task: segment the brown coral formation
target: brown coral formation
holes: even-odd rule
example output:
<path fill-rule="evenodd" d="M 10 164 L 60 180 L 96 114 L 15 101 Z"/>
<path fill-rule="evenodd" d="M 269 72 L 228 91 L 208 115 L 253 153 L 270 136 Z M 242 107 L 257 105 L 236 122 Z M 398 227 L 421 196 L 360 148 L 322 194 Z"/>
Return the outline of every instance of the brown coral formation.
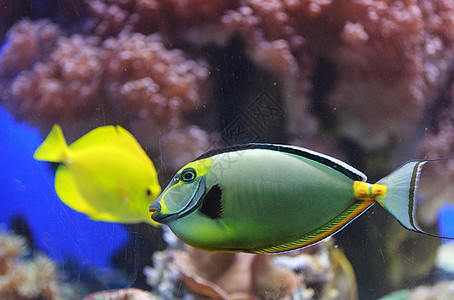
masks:
<path fill-rule="evenodd" d="M 14 111 L 17 117 L 21 119 L 28 119 L 31 123 L 42 126 L 44 132 L 54 123 L 60 122 L 65 123 L 86 118 L 93 111 L 93 107 L 97 105 L 102 68 L 97 57 L 97 50 L 94 41 L 76 35 L 70 38 L 62 37 L 58 26 L 48 21 L 31 22 L 26 20 L 19 23 L 10 30 L 0 62 L 4 78 L 1 85 L 1 92 L 2 103 Z"/>
<path fill-rule="evenodd" d="M 451 17 L 454 11 L 451 1 L 396 1 L 371 3 L 367 1 L 354 2 L 348 1 L 340 1 L 346 15 L 354 16 L 347 19 L 341 29 L 338 48 L 333 51 L 333 57 L 338 67 L 338 71 L 341 76 L 338 84 L 329 97 L 330 104 L 336 111 L 341 131 L 355 139 L 364 147 L 369 149 L 386 146 L 393 147 L 393 139 L 410 140 L 425 110 L 432 101 L 445 78 L 453 57 L 449 46 L 453 41 L 452 28 L 454 24 Z"/>
<path fill-rule="evenodd" d="M 392 138 L 404 138 L 412 134 L 425 109 L 434 96 L 453 58 L 449 45 L 454 41 L 452 16 L 454 9 L 450 1 L 391 1 L 387 2 L 355 1 L 251 1 L 241 1 L 238 8 L 229 11 L 221 18 L 220 27 L 227 37 L 240 33 L 246 44 L 246 51 L 258 65 L 273 72 L 299 74 L 299 84 L 307 82 L 313 66 L 307 58 L 321 56 L 332 61 L 338 75 L 335 89 L 326 96 L 326 101 L 336 120 L 336 128 L 341 135 L 350 137 L 367 149 L 389 147 Z M 297 126 L 304 115 L 292 115 L 293 109 L 289 109 L 289 131 L 297 133 L 303 130 Z M 303 100 L 293 101 L 289 98 L 289 108 L 298 107 Z"/>
<path fill-rule="evenodd" d="M 202 100 L 201 88 L 208 75 L 207 69 L 202 65 L 194 61 L 187 60 L 181 50 L 166 50 L 159 36 L 154 35 L 148 36 L 135 33 L 130 35 L 121 35 L 117 38 L 111 38 L 104 41 L 102 59 L 106 67 L 104 77 L 107 98 L 116 109 L 124 111 L 124 114 L 129 114 L 143 119 L 148 118 L 157 124 L 165 122 L 172 127 L 177 126 L 180 121 L 177 117 L 182 113 L 188 112 L 201 105 Z"/>
<path fill-rule="evenodd" d="M 35 63 L 31 71 L 25 71 L 18 74 L 11 83 L 9 99 L 14 98 L 14 102 L 10 101 L 11 105 L 18 105 L 16 111 L 19 117 L 23 118 L 33 116 L 31 123 L 36 120 L 38 124 L 49 124 L 72 120 L 83 119 L 89 112 L 94 111 L 99 106 L 98 99 L 100 98 L 99 89 L 101 78 L 102 68 L 97 57 L 97 50 L 94 45 L 80 36 L 74 36 L 70 38 L 59 37 L 55 50 L 50 54 L 49 59 L 46 63 L 39 62 Z"/>
<path fill-rule="evenodd" d="M 142 32 L 147 34 L 157 32 L 162 32 L 171 35 L 175 34 L 179 36 L 179 31 L 186 31 L 188 28 L 215 20 L 220 16 L 225 9 L 237 6 L 237 1 L 232 1 L 218 0 L 212 1 L 198 0 L 182 1 L 172 0 L 164 1 L 124 0 L 88 0 L 87 5 L 91 14 L 92 18 L 89 23 L 91 30 L 100 36 L 116 35 L 125 28 L 132 31 Z"/>
<path fill-rule="evenodd" d="M 161 152 L 156 142 L 161 140 L 162 146 L 168 151 L 162 152 L 164 161 L 171 162 L 170 169 L 174 170 L 184 163 L 198 155 L 210 145 L 210 136 L 196 126 L 187 124 L 183 115 L 196 110 L 204 104 L 204 95 L 203 91 L 208 75 L 208 71 L 202 63 L 187 59 L 180 49 L 166 50 L 159 36 L 155 35 L 147 36 L 137 33 L 129 35 L 120 34 L 119 38 L 110 38 L 104 41 L 101 55 L 104 67 L 104 95 L 109 106 L 114 109 L 119 118 L 127 119 L 133 132 L 142 144 L 157 155 Z"/>
<path fill-rule="evenodd" d="M 0 73 L 2 77 L 10 78 L 22 71 L 28 69 L 36 62 L 49 55 L 49 51 L 55 44 L 59 35 L 61 34 L 57 25 L 47 20 L 39 20 L 34 23 L 27 21 L 16 24 L 8 33 L 6 37 L 8 44 L 3 46 L 2 53 L 0 57 L 0 65 L 2 66 Z"/>
<path fill-rule="evenodd" d="M 283 93 L 287 95 L 288 119 L 288 129 L 291 135 L 316 134 L 303 128 L 307 125 L 308 114 L 310 86 L 309 82 L 314 70 L 314 61 L 318 56 L 331 61 L 334 69 L 329 71 L 339 74 L 335 88 L 322 99 L 336 122 L 330 126 L 335 127 L 338 135 L 350 138 L 368 150 L 395 146 L 395 139 L 405 139 L 414 133 L 414 129 L 444 78 L 453 58 L 449 45 L 454 41 L 452 16 L 454 11 L 450 0 L 425 1 L 347 1 L 297 1 L 269 0 L 215 1 L 201 5 L 198 1 L 89 1 L 95 24 L 111 24 L 95 26 L 95 33 L 101 27 L 116 27 L 118 20 L 125 20 L 120 27 L 130 24 L 130 30 L 164 33 L 171 41 L 187 44 L 191 47 L 210 44 L 225 45 L 233 36 L 240 36 L 245 44 L 245 52 L 259 67 L 286 78 L 287 84 Z"/>
<path fill-rule="evenodd" d="M 321 295 L 323 299 L 357 299 L 356 282 L 351 265 L 339 249 L 334 249 L 331 241 L 327 241 L 315 246 L 286 254 L 274 255 L 235 253 L 211 253 L 195 249 L 188 246 L 183 250 L 171 250 L 155 253 L 153 257 L 154 267 L 145 269 L 149 284 L 156 287 L 166 286 L 165 294 L 175 293 L 176 288 L 181 280 L 190 294 L 202 296 L 212 299 L 288 299 L 314 299 L 314 294 Z M 181 293 L 175 296 L 185 296 Z"/>
<path fill-rule="evenodd" d="M 294 272 L 271 262 L 272 256 L 262 255 L 219 253 L 214 254 L 188 247 L 185 251 L 175 251 L 173 254 L 173 262 L 180 271 L 184 283 L 187 288 L 194 293 L 214 299 L 263 299 L 267 298 L 272 299 L 283 299 L 287 298 L 294 293 L 300 284 L 300 277 Z M 203 256 L 202 263 L 199 259 Z"/>
<path fill-rule="evenodd" d="M 4 232 L 0 232 L 0 298 L 7 300 L 16 300 L 37 299 L 39 296 L 49 300 L 56 299 L 62 299 L 62 291 L 57 280 L 56 267 L 49 259 L 44 256 L 40 255 L 32 260 L 24 260 L 20 257 L 26 253 L 26 247 L 25 240 L 21 237 L 8 234 Z"/>
<path fill-rule="evenodd" d="M 292 270 L 276 265 L 271 262 L 273 256 L 261 255 L 256 255 L 251 265 L 251 274 L 252 290 L 256 295 L 262 299 L 272 298 L 273 299 L 282 299 L 288 297 L 294 293 L 300 284 L 301 279 Z"/>

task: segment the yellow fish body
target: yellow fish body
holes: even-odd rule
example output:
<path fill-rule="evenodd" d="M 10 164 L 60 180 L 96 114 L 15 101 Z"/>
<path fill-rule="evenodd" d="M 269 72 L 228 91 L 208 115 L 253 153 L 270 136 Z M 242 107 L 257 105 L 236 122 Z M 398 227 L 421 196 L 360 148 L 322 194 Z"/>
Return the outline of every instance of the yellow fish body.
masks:
<path fill-rule="evenodd" d="M 55 124 L 48 136 L 35 152 L 33 157 L 37 160 L 60 163 L 57 169 L 55 179 L 55 189 L 61 201 L 71 208 L 88 216 L 93 220 L 110 222 L 127 223 L 133 223 L 146 222 L 157 226 L 157 222 L 151 221 L 148 207 L 157 197 L 161 191 L 158 181 L 156 171 L 152 162 L 132 135 L 121 126 L 107 126 L 96 128 L 68 146 L 59 125 Z"/>

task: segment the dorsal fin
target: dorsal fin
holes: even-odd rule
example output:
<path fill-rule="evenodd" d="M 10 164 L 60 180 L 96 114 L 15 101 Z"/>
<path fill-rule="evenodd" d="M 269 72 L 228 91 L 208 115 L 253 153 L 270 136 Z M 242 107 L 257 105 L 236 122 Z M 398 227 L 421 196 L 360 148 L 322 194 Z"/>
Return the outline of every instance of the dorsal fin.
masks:
<path fill-rule="evenodd" d="M 222 217 L 223 213 L 222 192 L 222 191 L 221 187 L 217 184 L 215 184 L 207 193 L 204 198 L 202 204 L 199 211 L 211 219 L 216 219 Z"/>
<path fill-rule="evenodd" d="M 44 161 L 61 163 L 67 161 L 68 157 L 68 147 L 61 128 L 58 124 L 54 124 L 54 125 L 51 131 L 43 142 L 34 153 L 34 159 Z"/>
<path fill-rule="evenodd" d="M 249 143 L 251 144 L 236 145 L 220 149 L 211 150 L 195 159 L 196 160 L 207 158 L 219 154 L 244 150 L 263 149 L 281 152 L 295 155 L 315 161 L 333 169 L 356 181 L 367 181 L 367 176 L 358 170 L 347 164 L 337 159 L 324 154 L 319 153 L 315 151 L 300 147 L 286 145 L 257 143 Z"/>
<path fill-rule="evenodd" d="M 95 147 L 107 147 L 120 148 L 127 151 L 137 157 L 140 157 L 147 165 L 150 160 L 143 149 L 133 135 L 119 125 L 115 126 L 109 125 L 96 128 L 92 130 L 71 144 L 69 148 L 74 151 Z"/>

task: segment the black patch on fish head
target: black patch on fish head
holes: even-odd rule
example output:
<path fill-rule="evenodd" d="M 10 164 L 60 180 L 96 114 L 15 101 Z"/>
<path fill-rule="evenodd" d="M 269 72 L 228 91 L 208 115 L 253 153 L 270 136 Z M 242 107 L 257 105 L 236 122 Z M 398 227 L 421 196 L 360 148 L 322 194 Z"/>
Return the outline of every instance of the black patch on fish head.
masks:
<path fill-rule="evenodd" d="M 222 188 L 217 184 L 212 186 L 203 199 L 202 204 L 200 208 L 200 212 L 206 216 L 211 219 L 221 218 L 223 215 Z"/>

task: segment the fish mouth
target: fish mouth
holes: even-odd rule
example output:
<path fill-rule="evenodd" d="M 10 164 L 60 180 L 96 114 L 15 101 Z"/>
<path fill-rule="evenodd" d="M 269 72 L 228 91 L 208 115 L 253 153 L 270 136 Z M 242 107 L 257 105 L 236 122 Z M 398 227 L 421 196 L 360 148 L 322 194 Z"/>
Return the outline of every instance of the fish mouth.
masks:
<path fill-rule="evenodd" d="M 183 217 L 189 214 L 195 210 L 200 206 L 202 202 L 201 200 L 205 193 L 205 176 L 201 176 L 195 183 L 196 187 L 191 195 L 187 198 L 185 206 L 175 212 L 163 214 L 162 209 L 160 202 L 163 201 L 163 197 L 167 194 L 172 192 L 171 190 L 172 186 L 167 187 L 157 199 L 150 205 L 149 210 L 152 213 L 151 218 L 155 221 L 161 223 L 166 223 Z"/>
<path fill-rule="evenodd" d="M 149 212 L 151 212 L 151 219 L 156 222 L 161 223 L 165 223 L 169 221 L 169 219 L 173 219 L 174 218 L 173 214 L 161 214 L 161 205 L 157 200 L 151 204 L 149 208 Z"/>
<path fill-rule="evenodd" d="M 174 214 L 161 214 L 161 206 L 159 202 L 157 201 L 156 201 L 152 203 L 149 208 L 149 212 L 151 212 L 151 219 L 156 222 L 161 223 L 165 223 L 169 221 L 169 219 L 171 220 L 175 218 Z"/>
<path fill-rule="evenodd" d="M 160 203 L 156 202 L 153 202 L 150 206 L 148 211 L 152 213 L 151 218 L 152 219 L 155 221 L 158 221 L 155 218 L 159 213 L 161 209 L 161 207 Z"/>

